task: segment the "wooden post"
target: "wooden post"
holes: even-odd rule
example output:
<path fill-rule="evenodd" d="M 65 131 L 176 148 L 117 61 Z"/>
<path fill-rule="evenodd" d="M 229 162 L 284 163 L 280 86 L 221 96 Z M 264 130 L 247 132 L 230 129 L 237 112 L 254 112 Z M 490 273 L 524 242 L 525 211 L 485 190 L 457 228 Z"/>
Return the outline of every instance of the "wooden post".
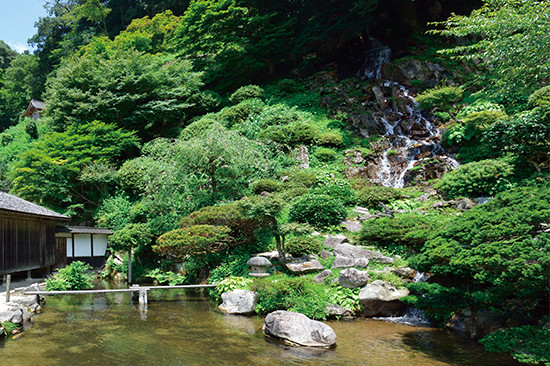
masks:
<path fill-rule="evenodd" d="M 132 282 L 132 263 L 131 254 L 132 256 L 131 246 L 128 252 L 128 284 L 131 284 Z"/>
<path fill-rule="evenodd" d="M 8 274 L 6 277 L 6 303 L 9 302 L 10 302 L 10 298 L 11 284 L 11 274 Z"/>

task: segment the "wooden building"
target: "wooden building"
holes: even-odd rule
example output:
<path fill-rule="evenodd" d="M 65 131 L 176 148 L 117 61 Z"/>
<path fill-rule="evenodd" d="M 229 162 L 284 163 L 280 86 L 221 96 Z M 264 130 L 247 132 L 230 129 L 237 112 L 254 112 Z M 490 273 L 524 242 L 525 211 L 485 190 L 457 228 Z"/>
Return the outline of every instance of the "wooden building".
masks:
<path fill-rule="evenodd" d="M 5 274 L 26 271 L 60 265 L 66 260 L 63 253 L 63 249 L 57 245 L 55 234 L 56 226 L 59 222 L 68 221 L 70 218 L 5 192 L 0 191 L 0 274 Z"/>
<path fill-rule="evenodd" d="M 24 113 L 23 112 L 23 117 L 29 117 L 35 119 L 33 120 L 38 120 L 41 116 L 44 108 L 46 104 L 42 101 L 32 99 L 28 107 Z"/>
<path fill-rule="evenodd" d="M 108 236 L 113 233 L 110 229 L 78 226 L 57 226 L 56 233 L 57 244 L 59 248 L 65 248 L 66 264 L 69 264 L 74 261 L 82 261 L 88 263 L 93 267 L 100 267 L 104 265 L 106 258 L 105 256 L 108 244 Z"/>

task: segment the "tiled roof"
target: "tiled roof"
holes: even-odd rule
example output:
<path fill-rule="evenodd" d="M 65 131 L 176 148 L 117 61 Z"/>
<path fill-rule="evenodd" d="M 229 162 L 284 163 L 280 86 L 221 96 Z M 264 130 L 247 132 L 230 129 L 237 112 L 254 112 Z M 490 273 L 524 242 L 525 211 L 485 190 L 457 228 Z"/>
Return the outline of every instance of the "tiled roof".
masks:
<path fill-rule="evenodd" d="M 5 192 L 0 191 L 0 211 L 6 211 L 23 214 L 31 215 L 54 218 L 62 220 L 68 220 L 68 217 L 43 207 L 20 198 Z"/>
<path fill-rule="evenodd" d="M 88 227 L 82 226 L 57 226 L 56 228 L 56 232 L 61 233 L 87 234 L 102 234 L 109 235 L 113 234 L 113 231 L 109 229 L 105 228 Z"/>

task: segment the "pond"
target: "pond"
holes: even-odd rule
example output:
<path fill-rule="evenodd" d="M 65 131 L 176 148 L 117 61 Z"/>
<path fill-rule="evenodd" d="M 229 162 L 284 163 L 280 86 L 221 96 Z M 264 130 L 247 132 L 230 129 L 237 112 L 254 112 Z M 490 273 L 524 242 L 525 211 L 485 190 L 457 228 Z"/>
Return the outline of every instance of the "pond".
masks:
<path fill-rule="evenodd" d="M 360 319 L 349 321 L 327 321 L 338 335 L 337 348 L 329 350 L 290 347 L 265 338 L 262 332 L 263 316 L 247 317 L 221 314 L 203 291 L 191 290 L 150 291 L 147 311 L 142 311 L 127 293 L 49 296 L 43 313 L 35 317 L 33 326 L 15 340 L 9 339 L 0 345 L 0 357 L 11 365 L 94 365 L 98 366 L 115 365 L 323 365 L 474 365 L 516 365 L 510 359 L 494 354 L 486 354 L 479 345 L 447 330 L 401 325 L 378 320 Z"/>

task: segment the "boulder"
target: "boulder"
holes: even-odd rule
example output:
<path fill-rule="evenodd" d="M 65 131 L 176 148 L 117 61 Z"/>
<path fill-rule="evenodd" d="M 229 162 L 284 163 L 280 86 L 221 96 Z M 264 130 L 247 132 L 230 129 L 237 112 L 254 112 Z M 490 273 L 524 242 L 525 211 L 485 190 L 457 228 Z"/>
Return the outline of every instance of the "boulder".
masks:
<path fill-rule="evenodd" d="M 364 271 L 360 271 L 354 268 L 351 268 L 340 271 L 339 281 L 338 279 L 340 285 L 347 288 L 354 288 L 361 287 L 367 284 L 369 280 L 368 272 Z"/>
<path fill-rule="evenodd" d="M 28 296 L 22 295 L 20 296 L 16 295 L 12 295 L 10 301 L 10 302 L 14 303 L 19 304 L 26 308 L 26 310 L 32 313 L 39 311 L 41 309 L 40 306 L 41 300 L 39 296 L 37 295 L 26 295 Z M 37 291 L 33 289 L 32 291 Z"/>
<path fill-rule="evenodd" d="M 267 315 L 265 319 L 263 330 L 266 335 L 278 338 L 292 345 L 296 345 L 312 347 L 322 347 L 326 348 L 335 346 L 337 337 L 333 329 L 329 326 L 321 322 L 313 320 L 302 314 L 282 310 L 278 310 Z"/>
<path fill-rule="evenodd" d="M 292 273 L 299 274 L 315 272 L 320 271 L 326 268 L 317 260 L 306 260 L 304 261 L 299 261 L 291 263 L 287 263 L 286 266 Z"/>
<path fill-rule="evenodd" d="M 348 242 L 348 238 L 346 236 L 342 235 L 338 235 L 331 237 L 329 237 L 325 240 L 323 244 L 331 248 L 334 248 L 339 245 L 343 243 Z"/>
<path fill-rule="evenodd" d="M 406 306 L 401 302 L 398 299 L 409 294 L 409 290 L 405 289 L 397 289 L 389 282 L 377 280 L 367 285 L 361 289 L 359 296 L 359 301 L 363 308 L 363 314 L 368 317 L 377 316 L 398 316 L 402 314 Z"/>
<path fill-rule="evenodd" d="M 455 201 L 455 208 L 459 209 L 459 210 L 464 212 L 472 208 L 476 205 L 476 202 L 468 198 L 462 198 L 460 199 Z"/>
<path fill-rule="evenodd" d="M 338 305 L 332 304 L 330 304 L 326 306 L 327 314 L 328 312 L 329 317 L 339 317 L 337 318 L 344 317 L 352 317 L 353 315 L 353 311 L 351 310 Z"/>
<path fill-rule="evenodd" d="M 361 231 L 362 227 L 361 223 L 349 220 L 346 220 L 341 222 L 341 225 L 345 227 L 348 231 L 353 232 L 357 232 Z"/>
<path fill-rule="evenodd" d="M 218 308 L 223 312 L 229 314 L 239 314 L 243 315 L 252 314 L 256 305 L 258 296 L 254 291 L 242 290 L 232 290 L 234 291 L 226 292 L 221 295 L 223 302 Z"/>
<path fill-rule="evenodd" d="M 401 267 L 397 268 L 389 268 L 389 272 L 390 271 L 403 278 L 410 279 L 414 279 L 417 274 L 417 271 L 409 267 Z"/>
<path fill-rule="evenodd" d="M 324 259 L 326 259 L 330 257 L 333 257 L 333 254 L 330 252 L 323 250 L 320 253 L 320 257 Z"/>
<path fill-rule="evenodd" d="M 312 278 L 313 282 L 318 283 L 323 283 L 326 279 L 327 277 L 332 276 L 332 271 L 326 269 L 314 277 Z"/>
<path fill-rule="evenodd" d="M 0 303 L 0 323 L 6 322 L 8 321 L 17 324 L 23 324 L 23 310 L 22 305 L 11 302 L 8 303 Z"/>
<path fill-rule="evenodd" d="M 346 257 L 341 255 L 337 255 L 334 261 L 333 260 L 332 268 L 347 268 L 354 267 L 355 265 L 355 259 L 350 257 Z"/>
<path fill-rule="evenodd" d="M 376 261 L 380 263 L 384 263 L 393 264 L 393 259 L 385 256 L 378 252 L 365 249 L 349 244 L 344 243 L 340 244 L 334 248 L 334 252 L 336 255 L 340 255 L 344 257 L 348 257 L 356 259 L 363 258 Z"/>

